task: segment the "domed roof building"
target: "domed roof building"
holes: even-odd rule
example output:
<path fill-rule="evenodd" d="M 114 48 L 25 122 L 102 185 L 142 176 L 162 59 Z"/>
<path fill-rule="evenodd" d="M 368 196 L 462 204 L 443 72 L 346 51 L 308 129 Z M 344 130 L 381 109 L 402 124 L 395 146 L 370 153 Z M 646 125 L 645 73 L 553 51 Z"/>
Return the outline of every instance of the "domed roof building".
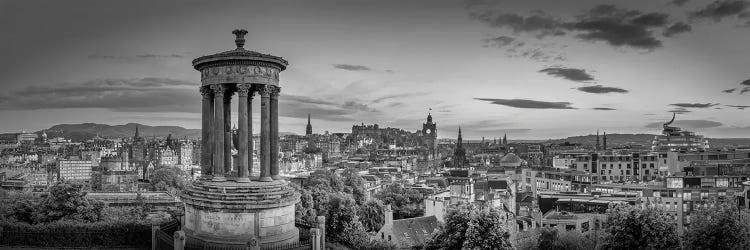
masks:
<path fill-rule="evenodd" d="M 523 165 L 523 161 L 520 157 L 513 153 L 508 153 L 500 159 L 499 163 L 500 167 L 520 167 Z"/>

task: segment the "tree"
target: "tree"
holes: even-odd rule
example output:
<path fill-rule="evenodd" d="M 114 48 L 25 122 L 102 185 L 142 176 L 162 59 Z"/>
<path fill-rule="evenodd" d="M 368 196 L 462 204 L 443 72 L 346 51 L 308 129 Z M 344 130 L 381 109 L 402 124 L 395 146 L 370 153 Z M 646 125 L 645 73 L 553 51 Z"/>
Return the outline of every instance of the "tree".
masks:
<path fill-rule="evenodd" d="M 52 222 L 62 220 L 69 220 L 81 222 L 95 222 L 101 220 L 102 216 L 102 211 L 105 207 L 104 203 L 97 201 L 91 201 L 86 198 L 85 186 L 80 183 L 74 183 L 62 182 L 56 184 L 50 188 L 50 193 L 43 201 L 37 202 L 29 200 L 16 203 L 11 214 L 15 219 L 32 224 Z"/>
<path fill-rule="evenodd" d="M 182 170 L 176 167 L 160 167 L 156 169 L 151 177 L 150 181 L 153 190 L 160 191 L 169 191 L 170 187 L 172 189 L 182 190 L 185 184 L 185 180 L 182 176 Z"/>
<path fill-rule="evenodd" d="M 555 228 L 543 228 L 539 230 L 539 238 L 537 246 L 537 250 L 581 250 L 596 249 L 596 243 L 594 239 L 586 237 L 586 236 L 579 232 L 574 230 L 559 231 Z M 595 234 L 593 237 L 597 237 Z"/>
<path fill-rule="evenodd" d="M 362 205 L 366 201 L 365 188 L 365 180 L 358 174 L 356 170 L 350 168 L 343 171 L 342 175 L 342 179 L 344 187 L 343 191 L 352 195 L 355 201 L 358 205 Z"/>
<path fill-rule="evenodd" d="M 433 233 L 426 243 L 425 249 L 445 250 L 452 249 L 512 249 L 513 247 L 510 242 L 510 231 L 506 225 L 507 214 L 494 208 L 481 208 L 471 204 L 465 204 L 449 210 L 445 218 L 445 224 L 440 226 L 437 232 Z"/>
<path fill-rule="evenodd" d="M 623 204 L 611 206 L 607 211 L 607 220 L 604 226 L 606 234 L 603 240 L 603 248 L 616 250 L 621 249 L 679 249 L 680 245 L 679 239 L 674 221 L 665 214 L 663 210 L 655 207 L 649 206 L 645 208 Z"/>
<path fill-rule="evenodd" d="M 686 230 L 684 237 L 685 249 L 750 249 L 750 228 L 746 220 L 742 220 L 735 203 L 729 202 L 725 203 L 717 203 L 711 204 L 711 208 L 702 208 L 697 211 L 691 221 L 689 230 Z"/>
<path fill-rule="evenodd" d="M 369 232 L 375 232 L 379 231 L 382 227 L 384 223 L 385 218 L 383 206 L 384 207 L 382 202 L 378 200 L 371 200 L 366 202 L 360 207 L 359 212 L 359 217 L 365 229 Z"/>
<path fill-rule="evenodd" d="M 378 199 L 382 200 L 384 204 L 389 204 L 392 206 L 394 219 L 400 219 L 418 217 L 424 215 L 423 194 L 414 189 L 405 188 L 405 184 L 396 182 L 387 186 L 374 196 Z"/>

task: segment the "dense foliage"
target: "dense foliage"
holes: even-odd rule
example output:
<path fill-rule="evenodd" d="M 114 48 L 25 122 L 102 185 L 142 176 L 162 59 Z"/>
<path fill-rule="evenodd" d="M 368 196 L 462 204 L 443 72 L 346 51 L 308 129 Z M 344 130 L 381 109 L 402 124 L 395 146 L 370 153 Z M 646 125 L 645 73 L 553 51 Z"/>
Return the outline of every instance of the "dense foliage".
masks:
<path fill-rule="evenodd" d="M 606 234 L 602 243 L 602 248 L 615 250 L 622 249 L 679 249 L 680 245 L 679 237 L 676 230 L 676 225 L 674 221 L 665 214 L 663 210 L 650 206 L 643 208 L 638 206 L 622 205 L 610 206 L 607 212 L 607 220 L 604 226 Z"/>
<path fill-rule="evenodd" d="M 102 212 L 105 206 L 102 202 L 92 201 L 85 198 L 86 193 L 84 184 L 63 182 L 50 187 L 49 195 L 44 199 L 40 200 L 30 199 L 19 200 L 12 206 L 9 217 L 21 222 L 32 224 L 45 223 L 62 220 L 66 220 L 82 222 L 95 222 L 100 220 Z"/>
<path fill-rule="evenodd" d="M 558 231 L 557 228 L 541 228 L 539 231 L 539 238 L 537 242 L 537 250 L 581 250 L 596 249 L 596 241 L 593 237 L 598 236 L 592 233 L 589 237 L 575 230 L 570 230 Z"/>
<path fill-rule="evenodd" d="M 377 232 L 383 226 L 385 218 L 384 211 L 384 206 L 382 202 L 378 200 L 371 200 L 366 202 L 360 207 L 359 212 L 359 218 L 366 230 L 370 232 Z"/>
<path fill-rule="evenodd" d="M 372 218 L 373 214 L 362 214 L 360 208 L 365 206 L 364 180 L 353 170 L 345 170 L 340 176 L 330 171 L 315 171 L 302 186 L 295 186 L 301 194 L 301 199 L 296 208 L 295 212 L 297 219 L 309 224 L 315 223 L 317 216 L 322 215 L 326 217 L 326 235 L 327 241 L 339 243 L 355 249 L 396 249 L 393 244 L 372 239 L 367 231 L 372 231 L 374 221 L 383 220 L 376 218 Z M 368 228 L 366 228 L 360 218 L 361 215 L 370 216 L 367 218 Z"/>
<path fill-rule="evenodd" d="M 177 190 L 182 190 L 185 185 L 185 180 L 183 171 L 176 167 L 170 167 L 165 166 L 156 168 L 154 172 L 150 178 L 151 188 L 154 191 L 168 191 L 173 192 Z"/>
<path fill-rule="evenodd" d="M 424 216 L 424 195 L 417 190 L 404 187 L 408 184 L 396 182 L 384 187 L 380 192 L 375 195 L 375 198 L 379 199 L 386 205 L 390 204 L 393 211 L 393 218 L 394 220 Z"/>
<path fill-rule="evenodd" d="M 721 203 L 711 204 L 711 208 L 701 208 L 694 214 L 690 224 L 690 229 L 685 231 L 684 242 L 685 249 L 750 249 L 750 227 L 747 220 L 740 218 L 740 214 L 735 203 Z"/>
<path fill-rule="evenodd" d="M 65 247 L 137 246 L 145 246 L 149 245 L 150 233 L 150 221 L 145 220 L 147 206 L 140 204 L 131 208 L 118 208 L 106 207 L 103 203 L 86 199 L 86 188 L 83 184 L 62 182 L 51 187 L 49 195 L 43 199 L 22 195 L 14 197 L 5 197 L 6 209 L 0 216 L 0 226 L 3 231 L 3 236 L 0 240 L 0 244 L 18 246 Z"/>
<path fill-rule="evenodd" d="M 445 222 L 436 232 L 431 235 L 430 239 L 426 242 L 425 249 L 445 250 L 454 249 L 513 249 L 510 239 L 510 231 L 507 227 L 507 213 L 493 208 L 482 208 L 469 204 L 466 205 L 462 205 L 449 209 L 445 217 Z"/>

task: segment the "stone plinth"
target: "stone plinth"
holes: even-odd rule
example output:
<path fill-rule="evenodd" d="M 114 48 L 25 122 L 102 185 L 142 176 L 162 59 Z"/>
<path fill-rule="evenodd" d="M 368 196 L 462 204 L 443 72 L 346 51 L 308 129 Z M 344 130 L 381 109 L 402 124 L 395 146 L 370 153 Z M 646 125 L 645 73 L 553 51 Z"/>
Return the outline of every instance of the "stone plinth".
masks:
<path fill-rule="evenodd" d="M 232 181 L 216 182 L 206 180 L 196 182 L 185 190 L 181 197 L 185 205 L 185 217 L 183 229 L 188 237 L 187 241 L 193 241 L 201 245 L 205 244 L 213 246 L 246 246 L 250 241 L 255 240 L 262 246 L 290 243 L 298 241 L 299 235 L 298 230 L 295 226 L 295 205 L 299 200 L 299 194 L 283 180 L 277 180 L 269 182 L 236 182 Z"/>

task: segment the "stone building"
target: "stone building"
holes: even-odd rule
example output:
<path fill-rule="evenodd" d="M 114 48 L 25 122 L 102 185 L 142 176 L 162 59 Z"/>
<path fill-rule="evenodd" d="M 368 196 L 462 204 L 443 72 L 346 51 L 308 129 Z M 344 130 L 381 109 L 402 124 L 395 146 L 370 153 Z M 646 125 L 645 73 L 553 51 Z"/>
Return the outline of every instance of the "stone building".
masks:
<path fill-rule="evenodd" d="M 279 174 L 278 97 L 280 91 L 278 74 L 287 68 L 287 61 L 279 57 L 244 49 L 246 30 L 234 30 L 236 49 L 193 59 L 193 67 L 201 73 L 202 114 L 201 153 L 200 165 L 203 175 L 184 190 L 180 198 L 185 204 L 185 217 L 183 229 L 185 233 L 187 248 L 220 248 L 247 247 L 251 249 L 270 248 L 297 242 L 299 238 L 299 231 L 295 224 L 295 206 L 300 196 Z M 250 172 L 254 159 L 252 137 L 252 100 L 257 93 L 260 98 L 260 127 L 259 160 L 260 172 L 258 177 L 253 177 Z M 238 118 L 237 171 L 230 171 L 232 162 L 231 149 L 231 117 L 232 97 L 236 93 L 238 97 Z"/>

